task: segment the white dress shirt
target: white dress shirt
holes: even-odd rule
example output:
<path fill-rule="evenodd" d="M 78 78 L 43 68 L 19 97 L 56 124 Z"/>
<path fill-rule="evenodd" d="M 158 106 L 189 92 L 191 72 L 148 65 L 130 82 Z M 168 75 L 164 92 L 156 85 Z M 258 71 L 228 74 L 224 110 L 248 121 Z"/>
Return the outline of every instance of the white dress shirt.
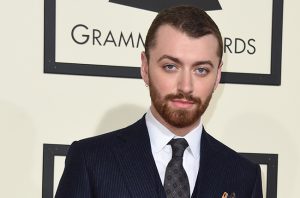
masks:
<path fill-rule="evenodd" d="M 148 129 L 150 140 L 152 152 L 155 162 L 163 185 L 164 184 L 164 180 L 166 168 L 168 164 L 172 157 L 172 148 L 168 143 L 171 139 L 176 138 L 181 138 L 183 137 L 177 136 L 159 122 L 153 115 L 149 109 L 146 115 L 146 124 Z M 202 123 L 200 122 L 198 126 L 185 135 L 183 138 L 185 138 L 189 145 L 184 153 L 183 160 L 183 166 L 187 174 L 189 182 L 190 188 L 190 192 L 191 196 L 194 189 L 198 173 L 200 161 L 200 148 L 202 129 Z"/>

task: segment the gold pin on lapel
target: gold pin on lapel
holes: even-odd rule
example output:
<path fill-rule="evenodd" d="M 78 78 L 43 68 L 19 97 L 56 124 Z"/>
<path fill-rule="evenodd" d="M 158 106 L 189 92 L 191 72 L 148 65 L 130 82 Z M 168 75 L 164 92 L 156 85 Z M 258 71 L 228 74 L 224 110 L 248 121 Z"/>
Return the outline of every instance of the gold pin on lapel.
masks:
<path fill-rule="evenodd" d="M 222 198 L 236 198 L 236 196 L 234 192 L 232 193 L 230 195 L 226 192 L 223 193 Z M 228 195 L 229 195 L 229 196 Z"/>
<path fill-rule="evenodd" d="M 228 193 L 226 192 L 224 192 L 222 196 L 222 198 L 227 198 L 228 197 Z"/>

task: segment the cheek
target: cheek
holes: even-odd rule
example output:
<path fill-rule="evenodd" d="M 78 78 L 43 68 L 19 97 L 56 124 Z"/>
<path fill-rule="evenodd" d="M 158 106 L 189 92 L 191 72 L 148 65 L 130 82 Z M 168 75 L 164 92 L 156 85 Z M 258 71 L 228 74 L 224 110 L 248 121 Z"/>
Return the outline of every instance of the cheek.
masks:
<path fill-rule="evenodd" d="M 172 93 L 176 93 L 177 88 L 176 85 L 176 79 L 169 77 L 171 76 L 166 76 L 158 72 L 155 72 L 153 71 L 149 73 L 149 76 L 150 82 L 162 96 Z"/>
<path fill-rule="evenodd" d="M 202 83 L 197 83 L 194 90 L 195 94 L 196 95 L 202 99 L 205 99 L 213 92 L 215 83 L 213 82 L 200 82 Z"/>
<path fill-rule="evenodd" d="M 163 98 L 165 96 L 172 93 L 176 93 L 176 89 L 174 85 L 173 86 L 172 82 L 165 81 L 155 80 L 157 81 L 153 81 L 153 83 L 156 89 Z"/>

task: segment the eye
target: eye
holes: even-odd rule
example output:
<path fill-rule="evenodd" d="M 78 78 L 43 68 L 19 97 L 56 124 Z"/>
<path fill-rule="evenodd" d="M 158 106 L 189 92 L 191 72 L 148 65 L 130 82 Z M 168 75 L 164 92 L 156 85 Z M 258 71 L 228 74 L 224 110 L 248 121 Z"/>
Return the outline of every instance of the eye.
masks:
<path fill-rule="evenodd" d="M 176 65 L 172 64 L 166 64 L 163 66 L 164 70 L 169 71 L 175 71 L 177 69 Z"/>
<path fill-rule="evenodd" d="M 197 67 L 195 70 L 195 72 L 197 75 L 204 76 L 208 74 L 209 70 L 207 68 L 201 67 Z"/>

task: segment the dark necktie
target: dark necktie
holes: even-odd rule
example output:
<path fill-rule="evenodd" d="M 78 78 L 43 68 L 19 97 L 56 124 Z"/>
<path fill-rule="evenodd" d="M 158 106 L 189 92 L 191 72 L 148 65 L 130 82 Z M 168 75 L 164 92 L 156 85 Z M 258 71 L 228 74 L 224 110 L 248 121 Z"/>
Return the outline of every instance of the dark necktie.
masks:
<path fill-rule="evenodd" d="M 183 166 L 182 161 L 183 163 L 183 154 L 188 145 L 187 141 L 183 138 L 179 138 L 177 139 L 173 139 L 167 144 L 170 144 L 172 148 L 172 158 L 168 164 L 166 170 L 164 182 L 164 186 L 167 197 L 168 198 L 189 198 L 190 196 L 190 190 L 188 178 Z"/>

